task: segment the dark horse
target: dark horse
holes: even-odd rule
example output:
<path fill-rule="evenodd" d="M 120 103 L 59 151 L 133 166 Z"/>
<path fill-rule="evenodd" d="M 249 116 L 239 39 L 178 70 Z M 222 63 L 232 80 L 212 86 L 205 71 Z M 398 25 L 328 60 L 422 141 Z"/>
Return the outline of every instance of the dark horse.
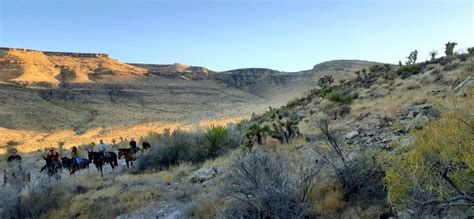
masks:
<path fill-rule="evenodd" d="M 113 152 L 106 152 L 109 153 L 109 158 L 104 159 L 102 154 L 103 153 L 99 152 L 88 151 L 88 155 L 89 161 L 93 162 L 98 170 L 100 171 L 102 177 L 103 175 L 103 166 L 107 163 L 109 163 L 114 170 L 115 166 L 118 166 L 117 154 Z"/>
<path fill-rule="evenodd" d="M 144 141 L 142 144 L 143 149 L 144 151 L 147 150 L 151 149 L 151 145 L 148 141 Z"/>
<path fill-rule="evenodd" d="M 130 165 L 133 166 L 133 162 L 137 159 L 136 158 L 133 153 L 131 149 L 132 148 L 122 148 L 124 149 L 119 149 L 118 158 L 119 160 L 123 156 L 126 162 L 127 168 L 131 167 L 130 166 Z"/>
<path fill-rule="evenodd" d="M 49 177 L 53 177 L 57 179 L 58 181 L 61 177 L 62 169 L 61 163 L 59 161 L 55 161 L 50 158 L 44 157 L 43 158 L 46 162 L 45 169 L 46 167 L 46 172 Z"/>
<path fill-rule="evenodd" d="M 88 159 L 80 158 L 80 163 L 78 164 L 74 164 L 72 159 L 71 158 L 63 157 L 61 159 L 63 168 L 65 168 L 69 170 L 70 174 L 71 175 L 75 173 L 77 171 L 84 169 L 89 168 L 89 164 L 91 163 Z"/>

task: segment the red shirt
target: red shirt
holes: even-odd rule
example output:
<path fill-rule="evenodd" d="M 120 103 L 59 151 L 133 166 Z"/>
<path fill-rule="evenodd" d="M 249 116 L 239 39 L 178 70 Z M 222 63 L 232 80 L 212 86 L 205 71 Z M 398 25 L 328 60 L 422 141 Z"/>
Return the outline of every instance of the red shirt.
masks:
<path fill-rule="evenodd" d="M 53 154 L 48 154 L 48 157 L 52 160 L 59 160 L 60 155 L 59 154 L 59 153 L 55 151 Z"/>

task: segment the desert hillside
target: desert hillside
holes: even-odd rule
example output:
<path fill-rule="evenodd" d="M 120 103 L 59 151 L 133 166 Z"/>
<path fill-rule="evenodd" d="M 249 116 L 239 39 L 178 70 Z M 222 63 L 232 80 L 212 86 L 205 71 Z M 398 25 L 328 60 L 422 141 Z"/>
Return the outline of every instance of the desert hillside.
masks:
<path fill-rule="evenodd" d="M 249 118 L 252 113 L 262 112 L 270 106 L 279 106 L 315 87 L 319 77 L 324 74 L 330 74 L 337 78 L 352 74 L 352 70 L 365 68 L 374 63 L 357 61 L 334 61 L 313 69 L 299 72 L 280 72 L 275 70 L 250 68 L 216 72 L 203 67 L 189 66 L 181 64 L 164 65 L 152 64 L 126 64 L 110 58 L 107 54 L 93 53 L 46 52 L 24 49 L 0 48 L 0 95 L 2 103 L 0 107 L 0 145 L 10 141 L 18 141 L 23 146 L 18 149 L 27 151 L 55 145 L 59 142 L 66 142 L 66 147 L 89 142 L 94 138 L 117 139 L 121 137 L 142 136 L 151 131 L 162 130 L 167 127 L 187 126 L 191 127 L 211 121 L 237 121 L 244 118 Z"/>
<path fill-rule="evenodd" d="M 7 105 L 12 108 L 14 100 L 24 104 L 8 111 L 28 112 L 35 109 L 24 107 L 28 101 L 47 104 L 43 110 L 56 106 L 55 111 L 41 112 L 44 118 L 28 114 L 3 117 L 3 124 L 11 118 L 16 120 L 9 125 L 26 125 L 15 130 L 2 128 L 1 133 L 11 133 L 15 140 L 7 143 L 5 148 L 27 149 L 31 145 L 61 142 L 80 144 L 79 154 L 87 158 L 89 150 L 97 150 L 96 139 L 104 137 L 114 152 L 129 147 L 130 137 L 143 136 L 136 139 L 139 144 L 147 140 L 153 147 L 136 155 L 133 165 L 128 167 L 122 156 L 114 170 L 107 165 L 103 171 L 104 176 L 95 168 L 86 168 L 69 177 L 69 169 L 53 176 L 62 178 L 57 181 L 38 171 L 44 164 L 41 149 L 22 154 L 24 166 L 32 175 L 31 190 L 16 194 L 13 183 L 1 188 L 0 215 L 20 214 L 29 217 L 40 215 L 45 218 L 162 218 L 391 218 L 468 218 L 474 215 L 474 128 L 474 47 L 468 53 L 445 56 L 418 63 L 409 61 L 404 65 L 374 64 L 345 76 L 341 73 L 338 81 L 330 74 L 319 76 L 314 87 L 280 106 L 268 108 L 267 104 L 276 103 L 275 99 L 266 99 L 252 94 L 258 86 L 281 88 L 290 83 L 276 79 L 278 75 L 291 75 L 267 69 L 243 69 L 220 74 L 233 75 L 235 83 L 209 79 L 181 79 L 177 77 L 162 77 L 151 74 L 146 82 L 136 83 L 142 79 L 138 78 L 131 84 L 112 84 L 116 88 L 128 88 L 118 94 L 103 93 L 111 84 L 70 85 L 66 87 L 45 89 L 41 97 L 32 98 L 37 91 L 29 87 L 9 85 L 3 89 L 2 97 L 12 96 Z M 32 137 L 29 120 L 34 120 L 43 134 Z M 239 117 L 246 110 L 261 110 L 249 118 Z M 55 131 L 46 131 L 51 124 L 64 125 Z M 69 151 L 60 146 L 57 150 L 68 156 Z M 329 68 L 335 71 L 338 62 L 331 62 Z M 70 132 L 69 125 L 83 124 Z M 299 78 L 295 77 L 291 82 L 298 84 Z M 151 86 L 143 91 L 136 87 Z M 310 73 L 299 73 L 311 79 Z M 55 123 L 46 123 L 53 119 L 57 119 Z"/>

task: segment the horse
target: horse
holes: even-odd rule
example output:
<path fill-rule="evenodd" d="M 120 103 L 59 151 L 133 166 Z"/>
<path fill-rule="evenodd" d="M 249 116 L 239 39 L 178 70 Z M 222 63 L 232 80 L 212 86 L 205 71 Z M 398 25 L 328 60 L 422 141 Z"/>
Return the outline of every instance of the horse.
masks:
<path fill-rule="evenodd" d="M 147 141 L 146 141 L 142 143 L 143 151 L 151 149 L 151 144 Z"/>
<path fill-rule="evenodd" d="M 103 177 L 103 165 L 107 163 L 109 163 L 111 166 L 114 171 L 115 166 L 118 166 L 117 154 L 113 152 L 106 152 L 109 153 L 109 158 L 103 159 L 103 155 L 102 152 L 87 151 L 88 153 L 88 157 L 89 161 L 94 163 L 96 167 L 100 172 L 102 177 Z"/>
<path fill-rule="evenodd" d="M 80 162 L 77 167 L 75 164 L 74 166 L 73 159 L 65 157 L 62 157 L 61 159 L 63 167 L 68 169 L 70 173 L 70 175 L 73 175 L 76 171 L 84 169 L 89 168 L 90 161 L 88 159 L 80 158 Z"/>
<path fill-rule="evenodd" d="M 44 157 L 43 158 L 46 162 L 46 172 L 49 177 L 55 177 L 58 181 L 61 177 L 62 169 L 61 163 L 58 161 L 54 161 L 50 158 Z"/>
<path fill-rule="evenodd" d="M 127 168 L 130 168 L 130 165 L 133 166 L 133 162 L 137 159 L 136 158 L 132 152 L 131 148 L 122 148 L 124 149 L 119 149 L 118 158 L 119 160 L 123 156 L 126 162 Z"/>

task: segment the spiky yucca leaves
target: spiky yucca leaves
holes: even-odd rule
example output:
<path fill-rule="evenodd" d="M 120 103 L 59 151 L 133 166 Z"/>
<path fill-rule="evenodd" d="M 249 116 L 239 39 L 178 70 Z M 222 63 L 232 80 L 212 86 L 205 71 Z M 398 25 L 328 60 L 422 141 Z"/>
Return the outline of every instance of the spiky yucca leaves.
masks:
<path fill-rule="evenodd" d="M 261 145 L 263 144 L 263 140 L 266 136 L 271 130 L 269 125 L 265 125 L 256 123 L 252 123 L 254 124 L 250 125 L 248 129 L 247 128 L 246 137 L 249 139 L 256 139 L 257 144 Z"/>
<path fill-rule="evenodd" d="M 228 141 L 229 136 L 229 132 L 227 128 L 223 126 L 219 125 L 210 125 L 205 131 L 205 136 L 209 143 L 210 148 L 209 149 L 209 156 L 214 157 L 219 149 L 227 143 Z"/>

